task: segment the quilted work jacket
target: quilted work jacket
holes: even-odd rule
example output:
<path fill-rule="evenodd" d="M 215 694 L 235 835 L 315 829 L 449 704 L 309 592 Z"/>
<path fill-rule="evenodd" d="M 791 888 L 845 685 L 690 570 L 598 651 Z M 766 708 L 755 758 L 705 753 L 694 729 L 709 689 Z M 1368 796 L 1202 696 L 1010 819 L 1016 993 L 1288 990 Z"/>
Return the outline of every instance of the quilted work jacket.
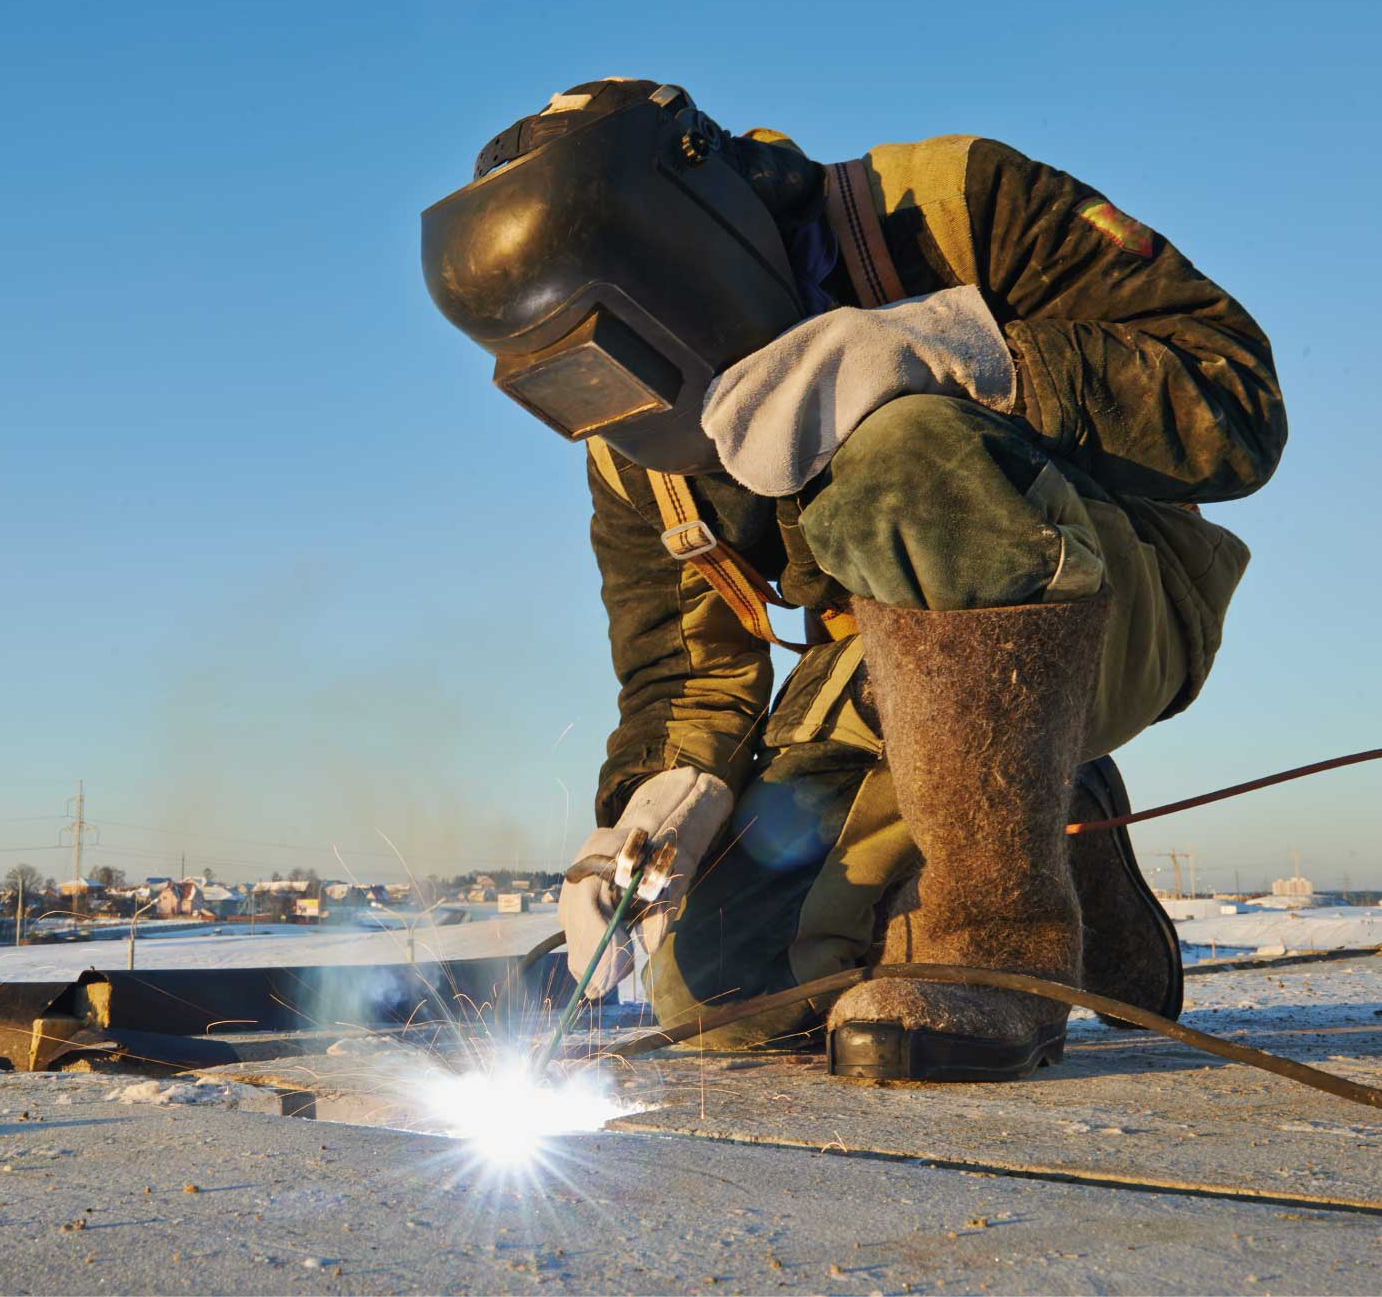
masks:
<path fill-rule="evenodd" d="M 1152 546 L 1185 631 L 1190 663 L 1187 685 L 1166 716 L 1187 706 L 1202 686 L 1220 641 L 1223 617 L 1247 556 L 1240 541 L 1179 506 L 1236 499 L 1259 489 L 1274 472 L 1286 439 L 1285 415 L 1267 338 L 1242 306 L 1205 276 L 1160 235 L 1125 215 L 1087 185 L 993 140 L 952 136 L 873 149 L 864 159 L 872 202 L 906 296 L 971 283 L 979 288 L 1006 335 L 1020 377 L 1018 409 L 1040 444 L 1126 510 L 1141 541 Z M 593 543 L 603 583 L 621 709 L 597 790 L 596 820 L 611 824 L 642 777 L 683 764 L 717 773 L 738 792 L 763 741 L 777 746 L 821 737 L 858 658 L 837 642 L 808 650 L 771 711 L 772 667 L 766 643 L 750 634 L 696 569 L 666 551 L 647 473 L 596 440 L 588 443 Z M 816 565 L 796 525 L 801 501 L 761 498 L 719 473 L 690 483 L 704 520 L 792 601 L 809 609 L 842 608 L 847 594 Z M 876 740 L 835 726 L 828 736 L 865 747 Z M 790 143 L 772 132 L 755 132 L 761 140 Z"/>

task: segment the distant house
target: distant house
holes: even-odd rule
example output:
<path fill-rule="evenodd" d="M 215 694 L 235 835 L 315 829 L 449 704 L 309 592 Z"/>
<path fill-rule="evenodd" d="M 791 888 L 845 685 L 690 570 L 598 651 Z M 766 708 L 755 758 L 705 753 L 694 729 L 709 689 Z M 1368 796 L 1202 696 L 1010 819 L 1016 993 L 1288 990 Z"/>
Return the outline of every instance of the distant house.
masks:
<path fill-rule="evenodd" d="M 481 874 L 474 877 L 473 886 L 477 888 L 496 890 L 497 888 L 496 880 L 492 877 L 488 875 Z"/>
<path fill-rule="evenodd" d="M 202 887 L 193 879 L 169 880 L 155 897 L 155 914 L 160 918 L 190 917 L 202 913 L 205 909 Z"/>
<path fill-rule="evenodd" d="M 225 887 L 214 884 L 207 884 L 201 888 L 202 907 L 218 918 L 234 913 L 239 907 L 241 898 L 236 893 Z"/>
<path fill-rule="evenodd" d="M 89 896 L 95 898 L 101 896 L 106 890 L 104 884 L 85 878 L 74 878 L 58 883 L 58 893 L 63 896 Z"/>
<path fill-rule="evenodd" d="M 479 903 L 494 902 L 497 894 L 494 888 L 477 885 L 469 889 L 465 899 L 470 903 Z"/>
<path fill-rule="evenodd" d="M 257 882 L 253 889 L 255 893 L 277 895 L 306 893 L 311 885 L 311 881 L 304 879 L 293 880 L 285 879 L 274 880 Z"/>
<path fill-rule="evenodd" d="M 543 903 L 556 903 L 558 900 L 558 894 L 555 889 L 550 889 L 543 893 L 541 899 Z"/>

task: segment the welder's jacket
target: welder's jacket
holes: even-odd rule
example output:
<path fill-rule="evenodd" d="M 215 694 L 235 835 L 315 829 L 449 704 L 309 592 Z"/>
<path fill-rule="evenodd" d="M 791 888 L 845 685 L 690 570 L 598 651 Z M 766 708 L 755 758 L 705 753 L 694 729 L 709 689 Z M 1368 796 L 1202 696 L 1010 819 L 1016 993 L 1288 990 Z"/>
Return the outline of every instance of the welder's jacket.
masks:
<path fill-rule="evenodd" d="M 1018 409 L 1040 447 L 1092 479 L 1128 516 L 1140 542 L 1153 548 L 1189 650 L 1186 685 L 1166 716 L 1187 706 L 1201 687 L 1219 644 L 1224 613 L 1247 556 L 1220 572 L 1225 532 L 1183 509 L 1165 507 L 1235 500 L 1263 486 L 1276 467 L 1286 438 L 1285 416 L 1267 339 L 1242 306 L 1203 275 L 1164 238 L 1124 216 L 1083 183 L 992 140 L 942 136 L 919 144 L 881 146 L 863 160 L 888 249 L 908 297 L 962 284 L 976 284 L 1006 335 L 1019 375 Z M 770 713 L 772 670 L 767 645 L 748 632 L 693 565 L 674 559 L 663 546 L 647 473 L 596 441 L 589 456 L 593 545 L 601 568 L 622 720 L 610 739 L 597 797 L 597 820 L 611 824 L 642 777 L 676 765 L 698 766 L 741 788 L 760 742 L 777 747 L 822 738 L 864 746 L 877 742 L 838 703 L 850 684 L 838 642 L 807 651 Z M 758 497 L 723 474 L 691 482 L 704 520 L 795 603 L 815 610 L 843 607 L 847 594 L 815 563 L 797 524 L 802 501 Z"/>

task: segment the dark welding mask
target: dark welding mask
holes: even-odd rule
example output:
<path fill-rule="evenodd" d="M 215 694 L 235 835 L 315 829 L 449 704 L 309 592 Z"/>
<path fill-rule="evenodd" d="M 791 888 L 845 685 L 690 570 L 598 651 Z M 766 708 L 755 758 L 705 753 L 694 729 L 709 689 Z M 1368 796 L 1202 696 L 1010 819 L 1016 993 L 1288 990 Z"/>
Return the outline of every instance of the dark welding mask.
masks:
<path fill-rule="evenodd" d="M 422 262 L 429 293 L 445 317 L 496 357 L 494 381 L 507 394 L 570 441 L 599 435 L 630 459 L 648 468 L 685 474 L 716 470 L 719 460 L 699 421 L 706 387 L 717 373 L 766 344 L 802 318 L 802 306 L 779 228 L 747 179 L 727 159 L 727 137 L 679 87 L 615 82 L 625 100 L 611 111 L 570 111 L 522 119 L 481 152 L 473 181 L 422 214 Z"/>

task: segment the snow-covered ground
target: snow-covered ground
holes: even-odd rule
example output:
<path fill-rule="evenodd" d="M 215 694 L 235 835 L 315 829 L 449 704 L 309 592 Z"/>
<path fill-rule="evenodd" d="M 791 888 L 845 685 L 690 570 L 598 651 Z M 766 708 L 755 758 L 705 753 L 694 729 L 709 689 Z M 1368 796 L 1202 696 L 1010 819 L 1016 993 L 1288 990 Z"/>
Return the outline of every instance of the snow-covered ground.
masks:
<path fill-rule="evenodd" d="M 257 925 L 253 936 L 246 925 L 207 925 L 205 931 L 190 935 L 170 935 L 136 943 L 136 969 L 280 967 L 401 964 L 408 962 L 406 931 L 369 931 L 350 926 Z M 481 918 L 458 925 L 435 927 L 424 917 L 415 929 L 415 957 L 417 961 L 469 959 L 521 955 L 558 928 L 555 904 L 537 904 L 529 913 Z M 0 949 L 0 981 L 55 981 L 74 978 L 87 969 L 126 969 L 128 945 L 120 941 L 65 944 Z"/>
<path fill-rule="evenodd" d="M 407 962 L 407 935 L 405 930 L 379 931 L 356 926 L 259 924 L 252 935 L 245 924 L 208 924 L 193 933 L 179 932 L 136 942 L 136 968 L 161 969 L 397 964 Z M 1299 910 L 1261 910 L 1179 922 L 1175 926 L 1188 962 L 1240 953 L 1382 948 L 1382 908 L 1333 906 Z M 492 908 L 472 907 L 472 921 L 438 928 L 426 917 L 415 924 L 415 958 L 419 961 L 466 959 L 520 955 L 557 929 L 556 905 L 538 904 L 527 914 L 498 916 Z M 127 942 L 113 941 L 0 949 L 0 981 L 53 981 L 74 978 L 87 969 L 124 969 L 127 965 Z"/>
<path fill-rule="evenodd" d="M 1329 906 L 1317 908 L 1293 910 L 1255 910 L 1244 913 L 1181 921 L 1175 926 L 1183 946 L 1217 947 L 1222 955 L 1233 950 L 1323 951 L 1348 948 L 1358 949 L 1382 946 L 1382 907 Z"/>

